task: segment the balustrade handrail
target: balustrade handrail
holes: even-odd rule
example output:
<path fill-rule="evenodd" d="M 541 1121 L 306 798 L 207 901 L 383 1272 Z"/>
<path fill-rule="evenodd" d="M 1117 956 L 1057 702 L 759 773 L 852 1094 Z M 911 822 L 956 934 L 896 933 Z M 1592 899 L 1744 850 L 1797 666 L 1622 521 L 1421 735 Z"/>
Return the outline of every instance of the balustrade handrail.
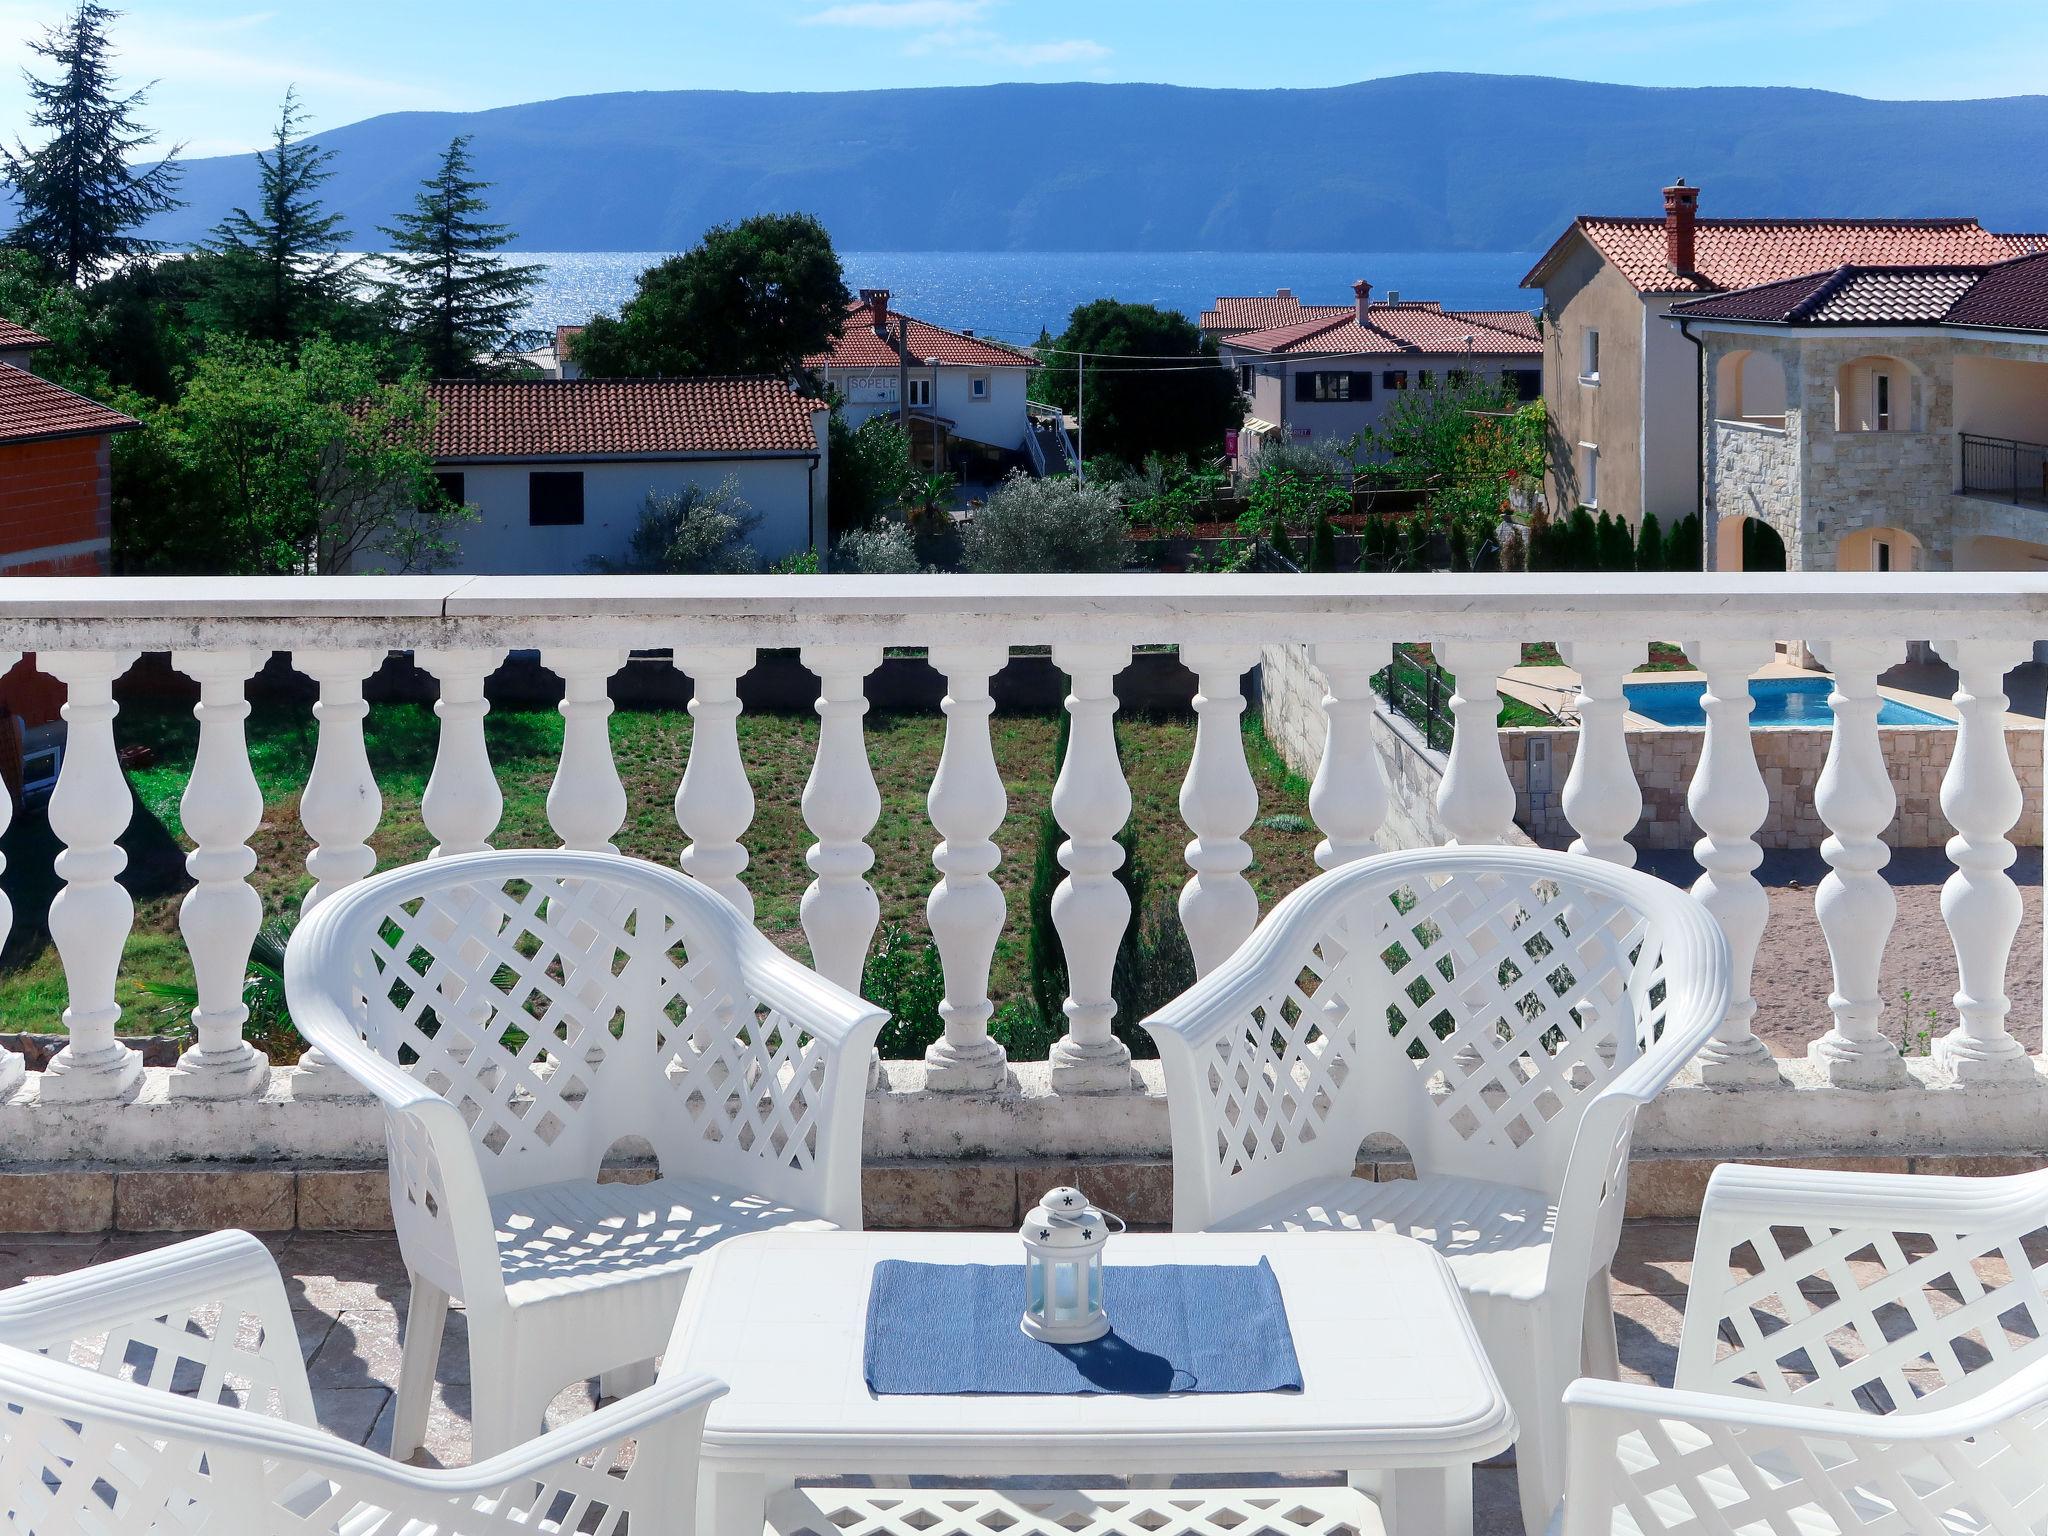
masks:
<path fill-rule="evenodd" d="M 1776 1066 L 1752 1029 L 1751 970 L 1770 911 L 1756 835 L 1771 807 L 1749 726 L 1748 677 L 1775 657 L 1772 638 L 1809 640 L 1836 673 L 1829 757 L 1813 796 L 1831 869 L 1814 902 L 1834 967 L 1833 1028 L 1814 1050 L 1832 1082 L 1871 1086 L 1904 1080 L 1896 1049 L 1881 1031 L 1880 968 L 1892 921 L 1884 836 L 1896 808 L 1877 730 L 1878 676 L 1924 637 L 1958 670 L 1958 743 L 1940 793 L 1955 869 L 1941 903 L 1958 961 L 1957 1027 L 1937 1042 L 1938 1059 L 1964 1082 L 2033 1078 L 2038 1071 L 2006 1028 L 2004 979 L 2021 914 L 2009 837 L 2023 806 L 2006 739 L 2004 680 L 2048 633 L 2048 573 L 1849 573 L 652 577 L 0 578 L 0 652 L 30 652 L 67 689 L 68 749 L 49 811 L 63 887 L 48 921 L 68 985 L 67 1044 L 41 1081 L 43 1098 L 114 1099 L 134 1092 L 140 1061 L 118 1038 L 121 954 L 134 909 L 119 881 L 130 802 L 115 747 L 116 681 L 141 652 L 163 652 L 199 685 L 199 742 L 181 810 L 194 886 L 179 915 L 200 998 L 173 1092 L 221 1098 L 260 1091 L 268 1074 L 242 1041 L 241 987 L 262 909 L 250 880 L 263 808 L 243 734 L 247 682 L 277 650 L 318 685 L 318 749 L 300 801 L 314 905 L 373 870 L 382 802 L 364 745 L 364 681 L 397 649 L 439 682 L 439 745 L 419 814 L 441 853 L 491 847 L 503 805 L 484 727 L 485 681 L 512 650 L 532 650 L 564 682 L 562 755 L 546 807 L 553 842 L 584 850 L 611 848 L 630 811 L 608 733 L 612 679 L 633 651 L 667 651 L 693 684 L 691 748 L 674 794 L 679 865 L 751 914 L 748 837 L 755 809 L 740 741 L 738 683 L 766 649 L 795 648 L 818 681 L 818 754 L 800 806 L 813 841 L 801 922 L 816 965 L 855 989 L 880 916 L 867 876 L 881 804 L 865 737 L 866 680 L 890 647 L 922 650 L 946 681 L 945 744 L 927 799 L 936 877 L 926 911 L 945 969 L 944 1036 L 925 1056 L 929 1086 L 985 1089 L 1003 1081 L 1004 1053 L 988 1032 L 990 964 L 1007 921 L 997 831 L 1015 812 L 993 755 L 991 681 L 1020 647 L 1046 647 L 1069 681 L 1070 745 L 1049 807 L 1063 834 L 1064 898 L 1053 905 L 1071 990 L 1048 1075 L 1055 1092 L 1127 1087 L 1130 1056 L 1113 1032 L 1112 966 L 1132 911 L 1117 871 L 1131 800 L 1115 747 L 1116 680 L 1140 645 L 1174 644 L 1198 681 L 1196 742 L 1178 803 L 1192 835 L 1178 913 L 1203 974 L 1246 938 L 1259 914 L 1245 835 L 1261 811 L 1240 728 L 1243 677 L 1268 646 L 1301 645 L 1323 679 L 1326 741 L 1308 798 L 1324 869 L 1376 852 L 1390 801 L 1375 740 L 1372 682 L 1400 641 L 1427 642 L 1455 682 L 1436 819 L 1461 844 L 1501 842 L 1512 835 L 1517 795 L 1497 731 L 1500 681 L 1529 641 L 1555 641 L 1578 674 L 1576 752 L 1559 802 L 1582 854 L 1626 864 L 1643 799 L 1627 747 L 1622 681 L 1655 637 L 1679 641 L 1706 677 L 1704 739 L 1686 803 L 1700 829 L 1698 897 L 1721 923 L 1736 961 L 1735 1004 L 1700 1065 L 1709 1083 L 1776 1081 Z M 333 1073 L 311 1052 L 293 1094 L 313 1096 Z M 0 1052 L 0 1096 L 21 1080 L 21 1058 Z"/>

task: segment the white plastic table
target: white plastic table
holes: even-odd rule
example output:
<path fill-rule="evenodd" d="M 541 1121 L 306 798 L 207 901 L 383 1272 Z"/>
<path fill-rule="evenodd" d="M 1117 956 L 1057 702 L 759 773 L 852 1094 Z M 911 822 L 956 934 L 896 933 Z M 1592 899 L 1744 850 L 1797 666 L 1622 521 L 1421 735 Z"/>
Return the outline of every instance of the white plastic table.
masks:
<path fill-rule="evenodd" d="M 730 1393 L 712 1405 L 705 1431 L 700 1506 L 708 1533 L 760 1532 L 769 1496 L 802 1478 L 943 1476 L 998 1477 L 1247 1473 L 1251 1479 L 1342 1472 L 1354 1487 L 1377 1487 L 1389 1531 L 1470 1536 L 1472 1466 L 1512 1444 L 1517 1427 L 1447 1267 L 1432 1249 L 1401 1237 L 1366 1233 L 1134 1234 L 1112 1238 L 1104 1256 L 1111 1265 L 1271 1262 L 1282 1292 L 1305 1388 L 1297 1393 L 1000 1396 L 874 1396 L 864 1380 L 866 1317 L 873 1266 L 885 1259 L 946 1263 L 1021 1264 L 1021 1243 L 1011 1234 L 764 1231 L 720 1243 L 692 1274 L 662 1373 L 707 1372 L 730 1383 Z"/>

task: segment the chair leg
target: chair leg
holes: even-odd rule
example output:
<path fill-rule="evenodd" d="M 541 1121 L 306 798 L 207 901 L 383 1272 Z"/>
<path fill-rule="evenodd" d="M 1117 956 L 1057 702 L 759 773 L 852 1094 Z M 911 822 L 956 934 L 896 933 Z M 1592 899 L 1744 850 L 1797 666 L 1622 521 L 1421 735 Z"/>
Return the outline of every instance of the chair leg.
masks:
<path fill-rule="evenodd" d="M 652 1386 L 656 1379 L 656 1362 L 652 1358 L 603 1372 L 599 1376 L 599 1399 L 607 1401 L 621 1398 Z"/>
<path fill-rule="evenodd" d="M 511 1349 L 478 1349 L 476 1335 L 472 1331 L 472 1463 L 508 1450 L 543 1432 L 546 1411 L 557 1387 L 536 1379 L 534 1371 Z"/>
<path fill-rule="evenodd" d="M 394 1405 L 391 1455 L 394 1460 L 406 1460 L 418 1452 L 423 1443 L 450 1297 L 440 1287 L 415 1275 L 411 1277 L 410 1294 L 402 1340 L 400 1369 Z"/>
<path fill-rule="evenodd" d="M 1579 1340 L 1557 1338 L 1572 1331 L 1569 1325 L 1539 1307 L 1526 1312 L 1523 1335 L 1508 1348 L 1491 1351 L 1504 1390 L 1517 1416 L 1516 1468 L 1525 1536 L 1543 1536 L 1563 1495 L 1565 1422 L 1562 1394 L 1574 1376 L 1579 1353 Z"/>
<path fill-rule="evenodd" d="M 1620 1365 L 1613 1307 L 1610 1270 L 1604 1267 L 1593 1274 L 1586 1292 L 1582 1347 L 1583 1367 L 1585 1374 L 1607 1380 L 1619 1380 Z"/>

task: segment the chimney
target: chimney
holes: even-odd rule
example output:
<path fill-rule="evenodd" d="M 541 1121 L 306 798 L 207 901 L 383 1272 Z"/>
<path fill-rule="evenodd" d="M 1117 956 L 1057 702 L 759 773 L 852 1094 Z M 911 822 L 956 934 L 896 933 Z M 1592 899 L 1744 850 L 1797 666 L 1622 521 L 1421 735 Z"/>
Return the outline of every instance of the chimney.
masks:
<path fill-rule="evenodd" d="M 1276 298 L 1282 300 L 1290 299 L 1294 297 L 1293 293 L 1290 287 L 1281 287 L 1276 290 Z"/>
<path fill-rule="evenodd" d="M 1675 273 L 1690 274 L 1696 271 L 1696 215 L 1699 192 L 1681 177 L 1674 184 L 1663 189 L 1667 262 Z"/>
<path fill-rule="evenodd" d="M 888 308 L 891 295 L 890 290 L 864 288 L 859 291 L 860 300 L 870 309 L 870 323 L 876 335 L 885 335 L 888 327 Z"/>
<path fill-rule="evenodd" d="M 1353 283 L 1357 320 L 1360 325 L 1366 324 L 1368 319 L 1368 310 L 1371 299 L 1372 285 L 1368 280 L 1360 279 Z"/>

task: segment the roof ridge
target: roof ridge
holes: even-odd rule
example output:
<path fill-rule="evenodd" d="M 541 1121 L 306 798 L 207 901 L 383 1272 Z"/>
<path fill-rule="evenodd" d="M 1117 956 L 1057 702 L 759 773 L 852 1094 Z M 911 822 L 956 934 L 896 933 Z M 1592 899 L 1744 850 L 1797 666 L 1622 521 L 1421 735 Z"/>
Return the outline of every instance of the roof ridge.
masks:
<path fill-rule="evenodd" d="M 1998 236 L 1999 232 L 1988 230 L 1976 216 L 1924 216 L 1906 217 L 1815 215 L 1785 215 L 1781 216 L 1698 216 L 1695 221 L 1696 227 L 1781 227 L 1836 226 L 1871 228 L 1979 229 L 1988 235 Z M 1663 215 L 1597 215 L 1583 214 L 1576 217 L 1575 223 L 1630 224 L 1646 227 L 1662 227 L 1665 221 Z"/>

